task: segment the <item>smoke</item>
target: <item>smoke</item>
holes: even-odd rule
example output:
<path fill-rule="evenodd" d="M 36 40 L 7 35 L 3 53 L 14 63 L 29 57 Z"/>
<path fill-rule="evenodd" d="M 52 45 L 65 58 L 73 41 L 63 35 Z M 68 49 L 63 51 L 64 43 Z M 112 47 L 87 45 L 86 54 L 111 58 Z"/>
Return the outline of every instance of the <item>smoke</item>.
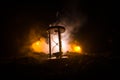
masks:
<path fill-rule="evenodd" d="M 49 25 L 52 26 L 56 26 L 56 25 L 60 26 L 64 26 L 65 28 L 65 32 L 61 34 L 62 40 L 62 50 L 64 53 L 68 51 L 74 52 L 75 51 L 74 49 L 77 45 L 77 47 L 81 45 L 80 44 L 79 41 L 75 40 L 75 35 L 80 35 L 78 34 L 77 33 L 85 22 L 86 20 L 86 16 L 83 15 L 77 11 L 77 2 L 76 2 L 72 5 L 66 7 L 68 8 L 66 8 L 60 12 L 57 13 L 57 20 Z M 47 41 L 47 37 L 46 37 L 42 34 L 45 34 L 46 30 L 44 26 L 42 25 L 43 26 L 41 30 L 40 28 L 41 26 L 36 27 L 36 25 L 32 25 L 34 26 L 30 29 L 29 28 L 29 33 L 27 33 L 27 35 L 25 43 L 21 49 L 20 51 L 23 53 L 28 52 L 32 53 L 35 52 L 41 53 L 42 52 L 47 54 L 49 53 L 48 51 L 49 49 Z M 57 36 L 52 35 L 54 36 L 52 36 L 52 41 L 54 41 L 50 44 L 52 44 L 52 53 L 60 51 L 57 49 L 59 48 L 57 44 L 58 44 L 58 40 Z"/>
<path fill-rule="evenodd" d="M 28 56 L 33 54 L 34 53 L 48 53 L 48 46 L 46 38 L 46 36 L 43 36 L 48 34 L 44 34 L 47 32 L 45 30 L 47 29 L 43 29 L 44 25 L 34 24 L 28 27 L 31 27 L 29 28 L 28 28 L 26 33 L 24 35 L 23 39 L 21 41 L 22 44 L 20 48 L 19 47 L 19 51 L 20 55 L 24 55 Z"/>
<path fill-rule="evenodd" d="M 80 34 L 78 34 L 78 33 L 80 29 L 84 24 L 86 20 L 86 16 L 85 16 L 78 11 L 77 10 L 77 4 L 75 1 L 73 5 L 71 5 L 65 9 L 60 13 L 61 12 L 57 12 L 57 16 L 56 14 L 57 19 L 56 22 L 55 22 L 49 25 L 52 26 L 61 26 L 65 27 L 66 31 L 63 33 L 62 34 L 62 42 L 63 52 L 69 51 L 73 51 L 72 47 L 73 45 L 74 44 L 79 45 L 80 44 L 79 41 L 75 40 L 75 36 Z"/>

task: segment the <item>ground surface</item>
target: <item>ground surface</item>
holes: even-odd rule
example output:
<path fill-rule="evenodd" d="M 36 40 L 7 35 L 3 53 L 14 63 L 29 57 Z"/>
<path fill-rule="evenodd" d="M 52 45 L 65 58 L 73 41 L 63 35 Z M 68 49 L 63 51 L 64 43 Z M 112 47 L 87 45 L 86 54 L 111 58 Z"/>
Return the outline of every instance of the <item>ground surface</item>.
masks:
<path fill-rule="evenodd" d="M 25 57 L 23 58 L 16 59 L 12 61 L 8 61 L 7 63 L 3 62 L 0 63 L 1 67 L 0 68 L 1 77 L 8 78 L 12 78 L 19 79 L 17 78 L 24 79 L 24 78 L 31 79 L 72 79 L 72 80 L 77 78 L 80 79 L 84 78 L 85 79 L 96 79 L 94 80 L 101 79 L 108 79 L 112 78 L 112 66 L 111 62 L 112 58 L 111 57 L 89 56 L 75 56 L 77 57 L 66 59 L 61 59 L 46 60 L 42 62 L 39 63 L 38 61 L 32 58 Z"/>

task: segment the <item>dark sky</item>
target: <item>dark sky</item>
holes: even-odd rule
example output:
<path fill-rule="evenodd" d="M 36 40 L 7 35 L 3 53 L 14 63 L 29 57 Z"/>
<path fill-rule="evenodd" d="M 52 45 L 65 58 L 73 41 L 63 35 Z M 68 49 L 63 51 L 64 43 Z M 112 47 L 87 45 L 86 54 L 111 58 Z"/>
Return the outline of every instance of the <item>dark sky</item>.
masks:
<path fill-rule="evenodd" d="M 56 17 L 56 12 L 59 11 L 59 12 L 65 9 L 67 9 L 69 8 L 70 10 L 76 8 L 76 4 L 77 6 L 78 14 L 83 14 L 87 16 L 87 22 L 80 29 L 76 36 L 76 39 L 78 39 L 86 49 L 86 51 L 90 52 L 104 51 L 108 50 L 111 44 L 110 41 L 112 38 L 112 29 L 110 21 L 111 14 L 111 4 L 110 6 L 109 2 L 101 1 L 91 1 L 83 0 L 85 1 L 79 0 L 57 0 L 53 1 L 51 0 L 49 1 L 45 0 L 41 0 L 38 2 L 33 1 L 29 2 L 2 2 L 0 7 L 1 9 L 0 14 L 2 23 L 1 26 L 1 33 L 2 39 L 1 44 L 1 54 L 3 55 L 14 54 L 15 51 L 16 53 L 16 42 L 15 44 L 16 37 L 20 37 L 22 40 L 22 38 L 29 27 L 28 25 L 34 24 L 35 23 L 40 22 L 46 26 L 47 26 L 54 21 L 55 21 Z"/>

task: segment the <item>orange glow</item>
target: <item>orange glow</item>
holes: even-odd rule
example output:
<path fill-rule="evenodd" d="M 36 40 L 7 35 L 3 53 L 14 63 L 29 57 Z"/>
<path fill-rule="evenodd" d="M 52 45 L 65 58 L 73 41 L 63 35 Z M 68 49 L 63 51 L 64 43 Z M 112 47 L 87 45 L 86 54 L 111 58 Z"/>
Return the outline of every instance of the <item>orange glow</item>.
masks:
<path fill-rule="evenodd" d="M 36 41 L 36 42 L 32 44 L 32 47 L 35 52 L 40 52 L 41 51 L 40 48 L 40 41 Z"/>
<path fill-rule="evenodd" d="M 40 46 L 40 41 L 37 41 L 36 44 L 36 46 Z"/>
<path fill-rule="evenodd" d="M 46 43 L 45 38 L 40 38 L 41 39 L 33 43 L 31 47 L 34 52 L 43 52 L 47 54 L 49 53 L 48 50 L 49 50 L 48 44 Z M 72 43 L 69 43 L 65 40 L 62 41 L 62 50 L 64 54 L 66 51 L 70 51 L 71 52 L 81 53 L 82 51 L 81 47 L 79 45 L 77 45 L 77 43 L 73 42 Z M 54 47 L 54 49 L 52 48 L 52 53 L 57 52 L 59 51 L 59 45 L 57 45 L 55 46 L 55 43 L 54 42 L 51 43 L 52 47 Z M 57 37 L 54 37 L 55 38 L 54 41 L 57 43 L 58 43 Z M 54 46 L 55 46 L 55 47 Z"/>
<path fill-rule="evenodd" d="M 41 39 L 33 43 L 32 46 L 31 46 L 34 52 L 42 52 L 47 53 L 48 49 L 48 45 L 46 43 L 44 38 L 41 38 Z"/>
<path fill-rule="evenodd" d="M 76 52 L 81 52 L 81 47 L 79 46 L 74 46 L 73 50 Z"/>

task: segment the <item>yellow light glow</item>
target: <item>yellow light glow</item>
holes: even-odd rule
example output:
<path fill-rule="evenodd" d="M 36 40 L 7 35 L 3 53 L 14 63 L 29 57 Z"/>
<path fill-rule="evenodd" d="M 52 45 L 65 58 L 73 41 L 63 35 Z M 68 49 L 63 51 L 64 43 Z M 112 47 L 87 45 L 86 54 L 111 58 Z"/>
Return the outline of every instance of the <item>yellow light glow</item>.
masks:
<path fill-rule="evenodd" d="M 34 52 L 37 52 L 40 53 L 40 52 L 43 52 L 47 54 L 49 53 L 49 45 L 46 42 L 45 38 L 42 37 L 42 38 L 40 38 L 41 39 L 33 43 L 31 46 L 31 47 Z M 65 53 L 66 51 L 75 52 L 75 53 L 81 53 L 82 51 L 81 47 L 77 43 L 73 42 L 72 43 L 67 43 L 67 40 L 64 40 L 62 41 L 62 51 Z M 57 52 L 59 51 L 59 45 L 57 45 L 53 42 L 51 44 L 52 45 L 52 53 Z M 58 43 L 58 41 L 56 37 L 54 37 L 54 40 L 56 41 L 56 43 Z M 53 47 L 55 48 L 53 49 Z M 55 45 L 56 45 L 56 46 Z M 54 46 L 55 46 L 55 47 Z"/>
<path fill-rule="evenodd" d="M 34 52 L 41 52 L 48 53 L 48 45 L 46 43 L 44 38 L 41 38 L 41 39 L 33 43 L 32 46 L 31 46 Z"/>
<path fill-rule="evenodd" d="M 36 46 L 40 46 L 40 41 L 37 41 L 36 44 Z"/>
<path fill-rule="evenodd" d="M 81 52 L 81 47 L 79 46 L 74 46 L 74 48 L 73 48 L 75 52 Z"/>
<path fill-rule="evenodd" d="M 40 52 L 40 41 L 36 41 L 36 42 L 32 44 L 32 49 L 36 52 Z"/>

